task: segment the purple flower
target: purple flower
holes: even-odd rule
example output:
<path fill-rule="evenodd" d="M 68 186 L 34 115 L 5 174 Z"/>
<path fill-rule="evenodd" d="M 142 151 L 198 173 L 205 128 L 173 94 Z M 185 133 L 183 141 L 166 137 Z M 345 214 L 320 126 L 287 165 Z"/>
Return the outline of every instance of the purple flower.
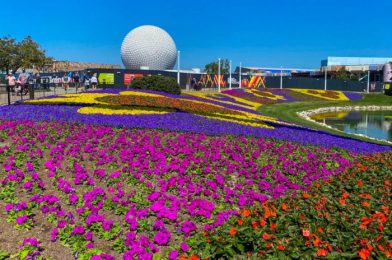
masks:
<path fill-rule="evenodd" d="M 175 260 L 177 259 L 179 254 L 177 250 L 172 250 L 171 252 L 170 250 L 169 256 L 168 254 L 169 260 Z"/>
<path fill-rule="evenodd" d="M 159 245 L 166 245 L 169 241 L 171 236 L 169 232 L 165 231 L 159 231 L 154 237 L 154 242 Z"/>
<path fill-rule="evenodd" d="M 16 218 L 16 222 L 18 225 L 22 225 L 24 223 L 28 220 L 28 217 L 23 215 L 24 216 L 19 216 Z"/>
<path fill-rule="evenodd" d="M 180 249 L 184 252 L 188 251 L 190 247 L 184 242 L 182 244 L 181 242 Z"/>
<path fill-rule="evenodd" d="M 84 234 L 85 230 L 83 226 L 78 226 L 74 227 L 71 233 L 72 233 L 73 235 Z"/>

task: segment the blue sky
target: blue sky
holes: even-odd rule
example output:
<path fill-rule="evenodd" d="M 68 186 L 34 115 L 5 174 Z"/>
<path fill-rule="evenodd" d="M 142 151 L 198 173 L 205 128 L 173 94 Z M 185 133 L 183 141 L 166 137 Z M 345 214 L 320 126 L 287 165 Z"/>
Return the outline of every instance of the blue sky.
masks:
<path fill-rule="evenodd" d="M 392 57 L 392 0 L 328 0 L 320 1 L 302 0 L 258 1 L 254 0 L 242 1 L 221 0 L 179 1 L 175 0 L 157 1 L 127 1 L 123 0 L 97 1 L 70 0 L 64 1 L 37 1 L 20 0 L 15 2 L 9 1 L 2 2 L 0 37 L 7 35 L 20 39 L 30 34 L 46 50 L 48 54 L 58 60 L 66 60 L 121 64 L 120 47 L 123 39 L 130 30 L 138 26 L 148 24 L 163 27 L 173 38 L 177 47 L 181 52 L 181 68 L 203 68 L 206 63 L 221 58 L 230 58 L 233 62 L 233 67 L 241 61 L 244 66 L 277 66 L 307 68 L 319 68 L 320 60 L 330 56 L 361 56 Z"/>

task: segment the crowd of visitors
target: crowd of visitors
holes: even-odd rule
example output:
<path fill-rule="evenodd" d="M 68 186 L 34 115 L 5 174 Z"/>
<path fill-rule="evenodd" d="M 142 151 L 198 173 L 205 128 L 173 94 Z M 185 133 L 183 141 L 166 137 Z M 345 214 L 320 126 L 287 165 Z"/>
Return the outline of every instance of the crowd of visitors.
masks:
<path fill-rule="evenodd" d="M 11 91 L 17 95 L 27 94 L 29 90 L 29 86 L 33 86 L 34 89 L 48 89 L 51 87 L 62 88 L 66 90 L 70 87 L 79 88 L 83 88 L 86 90 L 92 87 L 92 89 L 96 89 L 98 85 L 97 73 L 94 73 L 91 77 L 86 73 L 77 71 L 73 72 L 65 73 L 62 75 L 58 73 L 51 75 L 47 75 L 42 76 L 38 73 L 27 72 L 24 68 L 19 74 L 8 73 L 5 78 Z"/>

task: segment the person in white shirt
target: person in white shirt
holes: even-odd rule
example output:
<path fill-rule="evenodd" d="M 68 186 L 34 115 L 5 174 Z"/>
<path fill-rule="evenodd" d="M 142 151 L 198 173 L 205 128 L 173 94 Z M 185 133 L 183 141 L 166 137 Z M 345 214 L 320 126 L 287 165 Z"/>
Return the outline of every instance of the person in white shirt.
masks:
<path fill-rule="evenodd" d="M 90 80 L 90 84 L 91 84 L 93 90 L 96 90 L 98 83 L 97 75 L 98 74 L 94 73 Z"/>

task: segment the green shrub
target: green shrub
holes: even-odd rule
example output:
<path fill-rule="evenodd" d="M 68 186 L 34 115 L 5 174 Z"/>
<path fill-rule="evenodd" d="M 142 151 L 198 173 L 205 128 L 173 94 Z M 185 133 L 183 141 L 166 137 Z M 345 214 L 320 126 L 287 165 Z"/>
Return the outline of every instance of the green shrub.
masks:
<path fill-rule="evenodd" d="M 175 79 L 171 77 L 169 77 L 158 75 L 154 75 L 152 76 L 148 76 L 136 78 L 132 81 L 131 88 L 138 89 L 144 89 L 149 90 L 160 91 L 173 94 L 181 94 L 181 90 L 180 87 Z"/>

